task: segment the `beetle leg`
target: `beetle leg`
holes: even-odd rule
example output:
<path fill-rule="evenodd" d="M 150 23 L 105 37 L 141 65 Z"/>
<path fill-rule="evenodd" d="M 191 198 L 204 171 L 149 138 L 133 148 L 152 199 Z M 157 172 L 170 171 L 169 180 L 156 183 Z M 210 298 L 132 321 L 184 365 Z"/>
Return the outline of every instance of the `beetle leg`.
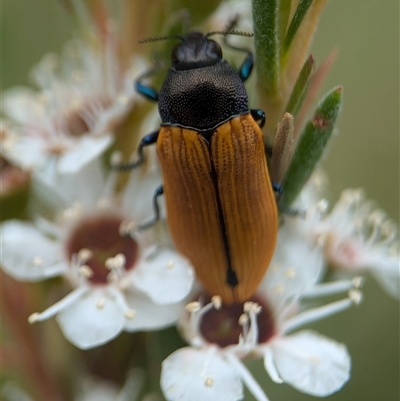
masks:
<path fill-rule="evenodd" d="M 273 181 L 271 181 L 272 187 L 275 193 L 275 199 L 278 204 L 282 196 L 284 191 L 283 192 L 283 187 L 279 184 Z"/>
<path fill-rule="evenodd" d="M 254 58 L 252 53 L 250 51 L 240 67 L 238 72 L 240 78 L 243 82 L 247 80 L 251 74 L 254 63 Z M 235 48 L 238 50 L 248 51 L 245 49 Z"/>
<path fill-rule="evenodd" d="M 161 186 L 157 187 L 154 193 L 153 197 L 153 201 L 154 217 L 149 221 L 140 225 L 138 229 L 140 230 L 144 230 L 154 225 L 160 218 L 160 208 L 158 203 L 158 199 L 164 192 L 162 184 Z"/>
<path fill-rule="evenodd" d="M 137 150 L 139 158 L 136 161 L 132 162 L 122 163 L 116 164 L 112 166 L 114 170 L 124 171 L 131 170 L 142 164 L 144 161 L 144 157 L 143 148 L 153 144 L 156 143 L 160 131 L 158 130 L 157 130 L 143 137 L 140 142 Z"/>
<path fill-rule="evenodd" d="M 159 96 L 158 91 L 153 88 L 143 84 L 142 81 L 146 78 L 154 74 L 160 70 L 160 66 L 155 66 L 155 67 L 145 72 L 145 73 L 138 77 L 135 83 L 135 90 L 147 99 L 151 101 L 158 102 L 159 98 Z"/>
<path fill-rule="evenodd" d="M 252 71 L 254 63 L 254 57 L 251 51 L 246 48 L 239 47 L 232 45 L 228 43 L 227 36 L 224 36 L 224 42 L 226 46 L 232 49 L 239 51 L 246 52 L 247 56 L 240 67 L 238 71 L 239 76 L 242 82 L 246 81 L 249 77 Z M 229 33 L 229 31 L 233 30 L 237 24 L 238 20 L 238 16 L 236 16 L 228 25 L 226 32 Z"/>
<path fill-rule="evenodd" d="M 145 85 L 143 85 L 138 79 L 135 84 L 135 90 L 147 99 L 151 101 L 153 101 L 158 102 L 159 98 L 158 92 L 154 89 Z"/>
<path fill-rule="evenodd" d="M 249 78 L 249 77 L 252 71 L 254 64 L 254 57 L 253 55 L 248 49 L 235 46 L 231 45 L 227 41 L 225 37 L 225 42 L 226 46 L 232 49 L 239 51 L 247 52 L 247 56 L 241 65 L 238 71 L 238 74 L 243 83 L 244 82 Z"/>
<path fill-rule="evenodd" d="M 273 181 L 272 180 L 272 185 L 274 192 L 280 195 L 284 194 L 283 193 L 283 189 L 281 185 Z"/>
<path fill-rule="evenodd" d="M 293 209 L 289 207 L 285 206 L 279 205 L 279 211 L 286 215 L 293 217 L 300 217 L 304 219 L 307 212 L 296 209 Z M 278 203 L 279 201 L 282 196 L 284 192 L 283 187 L 279 184 L 275 182 L 272 181 L 272 185 L 273 189 L 276 194 L 276 199 Z"/>
<path fill-rule="evenodd" d="M 266 118 L 265 113 L 263 110 L 257 109 L 251 109 L 250 112 L 251 115 L 256 122 L 260 121 L 260 123 L 259 125 L 261 129 L 265 124 Z"/>

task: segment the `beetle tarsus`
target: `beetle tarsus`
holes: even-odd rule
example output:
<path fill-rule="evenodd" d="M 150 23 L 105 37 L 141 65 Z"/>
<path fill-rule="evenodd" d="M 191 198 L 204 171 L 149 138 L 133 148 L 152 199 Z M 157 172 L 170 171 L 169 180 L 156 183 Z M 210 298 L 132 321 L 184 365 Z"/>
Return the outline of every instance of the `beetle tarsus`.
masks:
<path fill-rule="evenodd" d="M 271 181 L 272 187 L 275 193 L 276 202 L 279 203 L 280 199 L 281 199 L 284 192 L 283 189 L 283 187 L 279 184 L 273 181 Z"/>
<path fill-rule="evenodd" d="M 273 189 L 277 194 L 282 195 L 284 191 L 283 192 L 283 187 L 279 184 L 273 181 L 272 180 L 272 185 Z"/>

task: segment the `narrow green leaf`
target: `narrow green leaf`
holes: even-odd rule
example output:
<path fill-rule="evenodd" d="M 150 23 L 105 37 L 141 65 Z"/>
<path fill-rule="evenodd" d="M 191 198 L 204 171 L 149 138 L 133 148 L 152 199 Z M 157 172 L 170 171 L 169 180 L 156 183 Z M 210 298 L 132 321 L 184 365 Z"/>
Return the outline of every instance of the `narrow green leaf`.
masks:
<path fill-rule="evenodd" d="M 257 61 L 256 65 L 258 74 L 258 82 L 260 89 L 268 95 L 273 95 L 277 92 L 278 82 L 279 61 L 278 26 L 279 0 L 252 0 L 253 19 L 255 43 L 256 57 Z"/>
<path fill-rule="evenodd" d="M 327 94 L 318 107 L 313 117 L 306 125 L 300 137 L 289 167 L 283 182 L 284 195 L 282 200 L 283 208 L 289 207 L 295 199 L 311 175 L 320 159 L 333 130 L 334 125 L 337 118 L 341 103 L 342 95 L 342 87 L 337 87 Z"/>
<path fill-rule="evenodd" d="M 292 0 L 281 0 L 279 4 L 279 24 L 278 37 L 279 43 L 283 43 L 283 42 L 287 28 L 290 15 L 291 6 Z"/>
<path fill-rule="evenodd" d="M 304 64 L 297 79 L 289 100 L 287 105 L 285 111 L 295 116 L 297 113 L 303 101 L 308 89 L 311 75 L 314 69 L 315 61 L 311 54 Z"/>
<path fill-rule="evenodd" d="M 286 53 L 289 49 L 294 37 L 304 18 L 313 0 L 300 0 L 292 20 L 286 34 L 283 45 L 283 53 Z"/>

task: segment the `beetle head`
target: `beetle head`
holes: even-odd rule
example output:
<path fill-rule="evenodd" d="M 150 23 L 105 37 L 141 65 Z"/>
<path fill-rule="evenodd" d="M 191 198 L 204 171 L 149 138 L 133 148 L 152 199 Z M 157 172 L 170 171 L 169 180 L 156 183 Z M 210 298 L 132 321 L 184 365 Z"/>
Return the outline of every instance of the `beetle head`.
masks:
<path fill-rule="evenodd" d="M 171 57 L 172 67 L 178 70 L 184 70 L 214 65 L 222 60 L 222 51 L 220 45 L 203 34 L 199 32 L 189 32 L 183 37 L 182 41 L 175 46 L 171 53 Z"/>

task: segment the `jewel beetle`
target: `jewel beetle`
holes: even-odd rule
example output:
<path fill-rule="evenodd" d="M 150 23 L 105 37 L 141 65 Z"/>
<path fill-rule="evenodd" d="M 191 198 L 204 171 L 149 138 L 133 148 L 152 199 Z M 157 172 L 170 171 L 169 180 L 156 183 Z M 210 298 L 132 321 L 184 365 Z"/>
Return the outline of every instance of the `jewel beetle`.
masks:
<path fill-rule="evenodd" d="M 223 57 L 220 45 L 208 36 L 217 33 L 225 35 L 236 32 L 215 32 L 205 35 L 199 32 L 192 31 L 179 38 L 180 42 L 172 49 L 170 67 L 159 92 L 141 82 L 151 73 L 143 74 L 136 82 L 136 90 L 150 100 L 158 101 L 159 113 L 162 121 L 159 129 L 142 138 L 138 148 L 139 160 L 132 164 L 121 165 L 121 168 L 134 167 L 144 160 L 143 148 L 154 143 L 162 171 L 163 185 L 157 189 L 154 196 L 155 220 L 159 219 L 158 197 L 164 193 L 166 205 L 168 226 L 177 250 L 190 260 L 200 281 L 211 295 L 220 295 L 224 303 L 242 302 L 254 293 L 267 269 L 275 248 L 278 226 L 278 214 L 273 186 L 269 177 L 261 128 L 265 122 L 265 114 L 260 110 L 251 110 L 248 106 L 248 97 L 244 84 L 253 67 L 253 54 L 248 50 L 232 46 L 236 50 L 246 52 L 247 56 L 237 72 Z"/>

